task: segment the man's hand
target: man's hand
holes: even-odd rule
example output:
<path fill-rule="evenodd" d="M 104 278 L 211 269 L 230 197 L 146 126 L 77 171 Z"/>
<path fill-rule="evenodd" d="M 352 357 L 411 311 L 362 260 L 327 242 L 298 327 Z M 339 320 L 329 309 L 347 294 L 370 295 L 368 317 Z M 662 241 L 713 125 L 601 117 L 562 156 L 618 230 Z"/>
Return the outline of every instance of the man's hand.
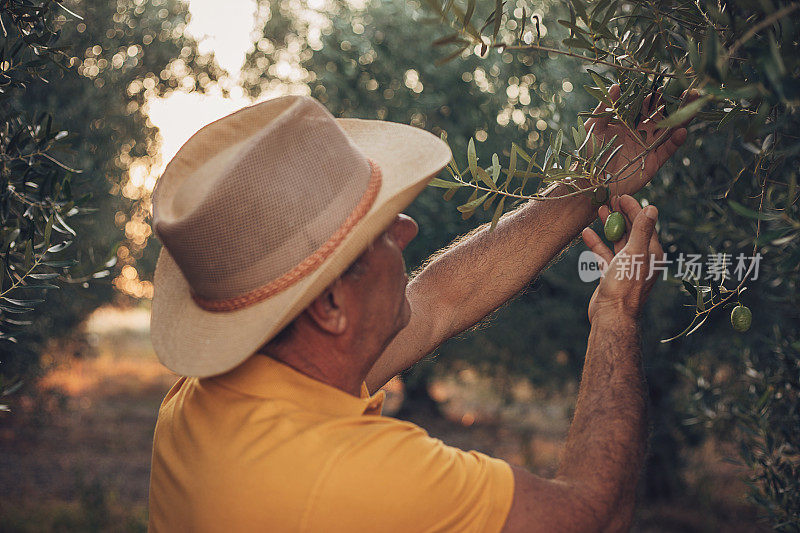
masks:
<path fill-rule="evenodd" d="M 608 267 L 590 302 L 589 316 L 592 323 L 575 412 L 556 477 L 551 480 L 543 479 L 514 466 L 515 492 L 504 531 L 508 533 L 539 531 L 626 531 L 630 529 L 634 510 L 636 486 L 646 449 L 646 391 L 642 366 L 637 317 L 655 279 L 648 280 L 650 255 L 662 259 L 663 253 L 654 232 L 657 210 L 652 205 L 642 210 L 637 201 L 628 195 L 614 198 L 611 205 L 626 217 L 628 233 L 615 247 L 616 256 L 602 242 L 595 232 L 587 228 L 582 232 L 585 243 L 607 263 Z M 624 259 L 637 256 L 644 260 L 638 276 L 625 277 Z M 600 218 L 605 221 L 609 214 L 608 208 L 600 207 Z"/>
<path fill-rule="evenodd" d="M 665 142 L 646 155 L 643 169 L 641 159 L 636 160 L 644 152 L 664 133 L 664 129 L 657 129 L 656 124 L 663 119 L 663 104 L 660 93 L 655 93 L 655 99 L 652 94 L 644 99 L 641 112 L 642 119 L 633 131 L 628 127 L 611 117 L 591 118 L 584 124 L 588 132 L 594 124 L 593 135 L 603 144 L 616 135 L 617 139 L 616 143 L 623 145 L 606 167 L 606 171 L 614 175 L 625 167 L 632 161 L 637 160 L 609 185 L 611 195 L 633 194 L 638 191 L 652 179 L 658 170 L 686 140 L 688 120 L 669 131 Z M 610 87 L 608 92 L 612 102 L 616 102 L 620 96 L 620 86 L 615 84 Z M 686 98 L 686 104 L 696 99 L 700 95 L 695 91 L 691 91 Z M 594 115 L 610 110 L 602 102 L 595 110 Z"/>
<path fill-rule="evenodd" d="M 613 197 L 612 207 L 621 212 L 626 221 L 627 230 L 623 238 L 614 245 L 614 253 L 607 247 L 593 230 L 589 228 L 583 229 L 582 236 L 587 246 L 605 261 L 607 268 L 590 301 L 588 312 L 590 323 L 600 314 L 609 314 L 616 317 L 638 318 L 648 294 L 658 278 L 650 272 L 651 260 L 664 260 L 664 253 L 654 229 L 658 213 L 654 205 L 643 209 L 632 196 Z M 598 211 L 602 222 L 610 215 L 608 207 L 602 205 Z"/>

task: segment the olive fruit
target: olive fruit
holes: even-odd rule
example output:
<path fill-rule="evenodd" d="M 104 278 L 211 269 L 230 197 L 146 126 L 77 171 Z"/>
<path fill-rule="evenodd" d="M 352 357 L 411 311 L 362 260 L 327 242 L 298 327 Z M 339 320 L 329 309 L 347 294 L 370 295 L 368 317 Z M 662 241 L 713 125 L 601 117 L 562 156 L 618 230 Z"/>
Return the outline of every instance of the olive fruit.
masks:
<path fill-rule="evenodd" d="M 750 329 L 752 320 L 752 314 L 749 308 L 738 304 L 732 311 L 730 320 L 733 328 L 739 332 L 745 332 Z"/>
<path fill-rule="evenodd" d="M 604 228 L 605 235 L 608 240 L 612 242 L 618 242 L 622 237 L 626 228 L 626 223 L 624 217 L 620 212 L 613 212 L 608 217 L 605 223 Z"/>

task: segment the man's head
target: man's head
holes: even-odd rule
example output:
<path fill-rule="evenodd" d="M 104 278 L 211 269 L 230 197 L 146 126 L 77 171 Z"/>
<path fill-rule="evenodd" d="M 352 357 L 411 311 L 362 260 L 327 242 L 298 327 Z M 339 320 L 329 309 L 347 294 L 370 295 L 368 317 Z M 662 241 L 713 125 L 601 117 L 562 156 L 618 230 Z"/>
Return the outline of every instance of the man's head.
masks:
<path fill-rule="evenodd" d="M 407 215 L 399 214 L 344 273 L 332 283 L 280 334 L 260 351 L 282 359 L 288 357 L 315 357 L 315 353 L 327 357 L 331 352 L 338 351 L 352 356 L 350 361 L 354 368 L 371 365 L 389 343 L 409 322 L 411 310 L 406 294 L 407 277 L 402 252 L 418 232 L 417 223 Z M 311 353 L 307 348 L 310 344 L 316 347 Z"/>
<path fill-rule="evenodd" d="M 336 119 L 313 98 L 292 96 L 267 101 L 242 110 L 200 129 L 181 149 L 167 167 L 154 192 L 154 230 L 164 246 L 156 269 L 151 331 L 155 351 L 166 366 L 182 375 L 208 376 L 228 371 L 257 351 L 292 321 L 307 322 L 308 330 L 335 340 L 338 346 L 365 346 L 387 342 L 408 322 L 409 310 L 402 291 L 406 280 L 400 251 L 416 231 L 413 222 L 398 215 L 452 157 L 446 144 L 428 132 L 405 125 L 372 120 Z M 355 326 L 364 324 L 378 334 L 362 335 Z M 359 256 L 351 275 L 341 276 Z"/>

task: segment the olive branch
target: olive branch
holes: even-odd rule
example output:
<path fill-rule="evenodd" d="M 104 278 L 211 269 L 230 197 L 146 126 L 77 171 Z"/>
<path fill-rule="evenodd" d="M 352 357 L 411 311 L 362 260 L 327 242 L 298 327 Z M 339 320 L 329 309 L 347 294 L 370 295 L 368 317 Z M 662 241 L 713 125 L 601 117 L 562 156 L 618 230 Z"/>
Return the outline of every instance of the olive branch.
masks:
<path fill-rule="evenodd" d="M 462 172 L 453 158 L 446 167 L 453 181 L 437 178 L 430 182 L 431 186 L 447 189 L 444 196 L 449 201 L 461 187 L 468 187 L 473 191 L 468 200 L 457 208 L 465 219 L 470 218 L 481 205 L 488 212 L 496 198 L 500 197 L 491 222 L 491 228 L 495 227 L 505 208 L 505 199 L 510 197 L 513 201 L 532 200 L 554 200 L 590 194 L 597 205 L 608 201 L 608 186 L 622 181 L 643 170 L 647 156 L 668 140 L 672 132 L 670 128 L 681 123 L 710 98 L 705 98 L 682 107 L 669 118 L 659 122 L 663 130 L 651 145 L 647 145 L 627 122 L 626 127 L 642 148 L 641 152 L 615 172 L 607 172 L 608 165 L 624 146 L 616 143 L 618 136 L 600 142 L 594 133 L 594 122 L 587 131 L 582 120 L 578 120 L 577 127 L 571 127 L 571 139 L 575 148 L 567 151 L 564 142 L 566 137 L 561 129 L 551 139 L 541 164 L 517 144 L 512 141 L 509 153 L 507 167 L 502 167 L 497 153 L 491 154 L 492 165 L 486 168 L 479 166 L 474 140 L 470 139 L 467 152 L 467 166 Z M 612 116 L 612 120 L 621 121 L 622 107 L 612 99 L 602 77 L 598 74 L 590 72 L 599 87 L 588 87 L 605 107 L 605 112 L 584 114 L 592 118 Z M 568 192 L 553 194 L 552 184 L 563 184 Z M 656 108 L 643 120 L 654 120 L 662 108 Z M 520 159 L 526 163 L 525 170 L 516 167 Z M 546 190 L 541 190 L 542 185 L 552 185 Z M 506 177 L 501 183 L 501 174 Z M 627 92 L 634 92 L 630 86 Z M 682 102 L 686 101 L 687 91 Z"/>
<path fill-rule="evenodd" d="M 724 13 L 707 13 L 698 2 L 680 2 L 664 10 L 651 0 L 601 0 L 588 4 L 582 0 L 569 0 L 569 19 L 556 21 L 570 31 L 559 47 L 542 42 L 539 16 L 528 17 L 524 8 L 512 31 L 503 31 L 504 0 L 495 0 L 494 8 L 479 29 L 473 24 L 477 0 L 467 0 L 464 8 L 452 0 L 426 0 L 433 11 L 457 31 L 434 42 L 435 46 L 457 46 L 455 50 L 438 62 L 445 64 L 474 48 L 483 57 L 491 48 L 504 52 L 557 54 L 609 69 L 615 81 L 587 67 L 594 84 L 583 88 L 600 103 L 599 112 L 579 114 L 578 124 L 566 133 L 560 129 L 551 136 L 542 162 L 513 142 L 505 154 L 507 165 L 502 167 L 499 154 L 491 154 L 491 166 L 479 166 L 474 139 L 469 140 L 466 166 L 462 171 L 454 159 L 447 165 L 450 179 L 436 178 L 430 185 L 446 189 L 443 197 L 450 201 L 461 188 L 472 191 L 466 200 L 456 207 L 467 220 L 482 206 L 484 211 L 494 210 L 490 226 L 493 230 L 506 209 L 523 201 L 560 199 L 581 195 L 591 196 L 594 206 L 609 201 L 609 187 L 643 171 L 647 156 L 670 138 L 672 128 L 696 117 L 719 128 L 743 116 L 753 121 L 747 133 L 755 132 L 767 119 L 756 101 L 768 91 L 741 78 L 731 77 L 731 63 L 743 60 L 736 55 L 750 40 L 800 9 L 800 2 L 792 2 L 767 15 L 742 32 L 721 30 L 725 26 L 715 23 Z M 664 343 L 692 333 L 704 324 L 713 309 L 728 304 L 746 290 L 743 279 L 735 289 L 724 288 L 724 278 L 718 286 L 701 286 L 698 280 L 682 279 L 683 285 L 694 300 L 695 314 L 687 328 Z M 612 173 L 606 171 L 613 158 L 621 156 L 617 138 L 599 141 L 591 125 L 587 131 L 581 118 L 603 118 L 625 130 L 627 138 L 641 146 L 641 152 Z M 666 111 L 667 104 L 672 111 L 656 125 L 661 131 L 651 145 L 646 144 L 637 131 L 637 125 Z M 753 254 L 757 251 L 764 192 L 757 214 L 731 200 L 732 210 L 759 219 Z M 650 117 L 641 117 L 643 101 L 661 94 L 666 105 L 649 111 Z M 621 86 L 620 98 L 611 100 L 608 88 L 615 82 Z M 782 66 L 773 35 L 770 42 L 778 69 Z M 689 104 L 686 98 L 693 87 L 703 95 Z M 677 87 L 685 90 L 681 99 L 669 95 Z M 528 18 L 535 23 L 534 30 L 525 31 Z M 708 104 L 718 104 L 715 110 L 702 112 Z M 757 154 L 766 151 L 752 148 L 745 147 Z M 786 101 L 791 108 L 800 102 Z M 483 35 L 491 27 L 491 35 Z"/>

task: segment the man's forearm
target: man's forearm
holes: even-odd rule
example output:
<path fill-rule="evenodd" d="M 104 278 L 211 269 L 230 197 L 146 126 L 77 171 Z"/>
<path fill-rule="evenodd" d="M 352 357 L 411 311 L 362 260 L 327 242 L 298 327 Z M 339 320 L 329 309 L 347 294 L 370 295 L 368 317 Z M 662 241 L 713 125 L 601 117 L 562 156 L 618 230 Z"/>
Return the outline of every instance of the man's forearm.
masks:
<path fill-rule="evenodd" d="M 570 483 L 582 497 L 578 504 L 590 506 L 607 530 L 628 527 L 633 509 L 636 483 L 641 469 L 646 446 L 646 388 L 642 366 L 638 325 L 635 320 L 613 315 L 605 315 L 595 319 L 592 325 L 574 419 L 570 428 L 565 450 L 557 478 Z"/>
<path fill-rule="evenodd" d="M 594 220 L 596 213 L 589 198 L 581 195 L 562 199 L 532 201 L 502 218 L 494 230 L 490 232 L 487 224 L 449 246 L 433 259 L 409 283 L 407 292 L 412 308 L 411 322 L 392 342 L 370 372 L 366 381 L 371 390 L 377 389 L 397 373 L 413 365 L 447 339 L 470 327 L 498 308 L 523 289 L 573 240 L 580 231 Z M 550 191 L 550 196 L 559 196 L 570 192 L 564 185 Z"/>
<path fill-rule="evenodd" d="M 441 335 L 443 340 L 472 326 L 522 290 L 588 225 L 596 218 L 596 211 L 587 195 L 552 200 L 534 200 L 501 218 L 493 232 L 485 225 L 448 248 L 425 267 L 409 286 L 409 297 L 413 300 L 417 298 L 436 302 L 437 313 L 443 320 Z M 550 191 L 549 196 L 560 196 L 572 191 L 561 184 Z"/>

